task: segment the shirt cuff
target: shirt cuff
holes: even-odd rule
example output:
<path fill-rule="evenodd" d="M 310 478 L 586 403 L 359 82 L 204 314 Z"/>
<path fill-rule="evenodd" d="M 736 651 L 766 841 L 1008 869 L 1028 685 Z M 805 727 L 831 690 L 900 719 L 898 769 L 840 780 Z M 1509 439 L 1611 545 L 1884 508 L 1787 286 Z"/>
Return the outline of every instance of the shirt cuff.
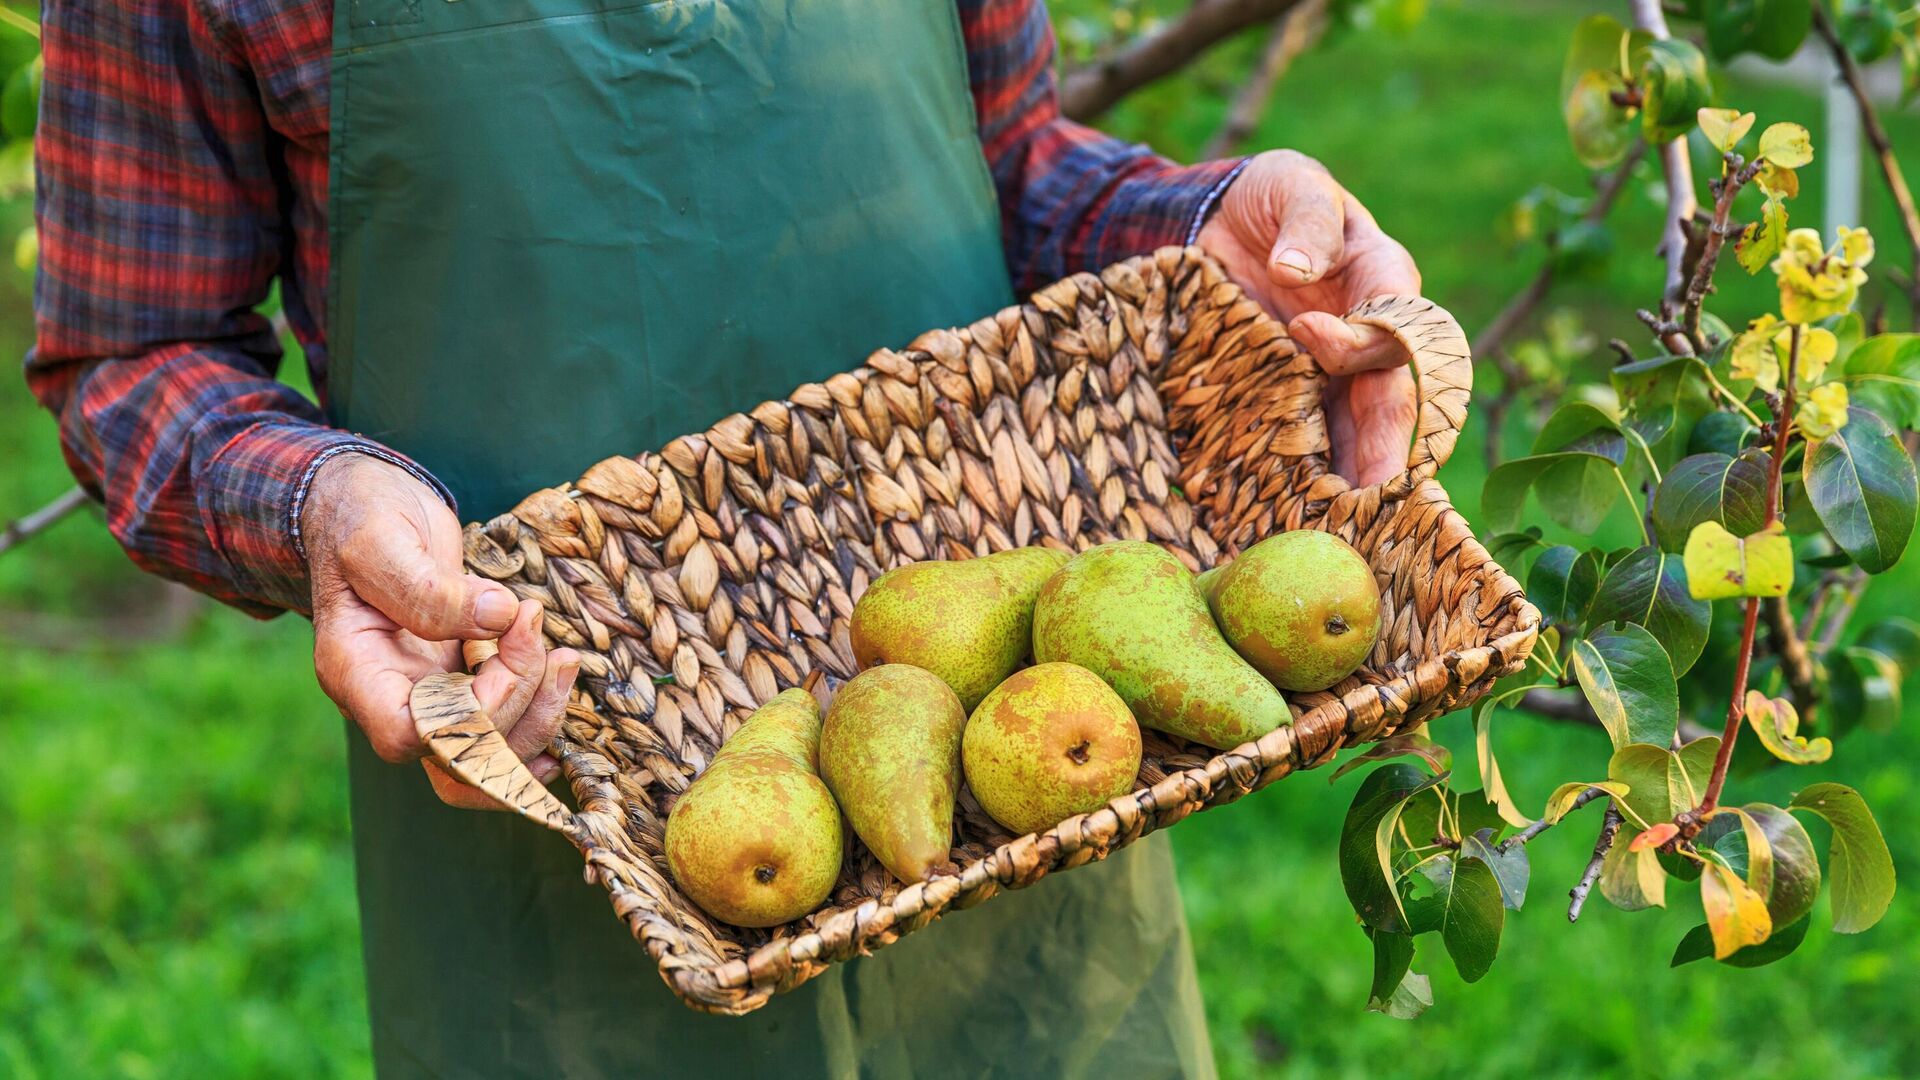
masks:
<path fill-rule="evenodd" d="M 1094 222 L 1088 237 L 1093 265 L 1101 266 L 1166 246 L 1191 244 L 1229 185 L 1246 168 L 1248 158 L 1215 161 L 1184 167 L 1162 162 L 1120 180 Z"/>
<path fill-rule="evenodd" d="M 221 448 L 195 479 L 201 514 L 214 547 L 229 568 L 235 589 L 248 599 L 275 608 L 310 613 L 311 594 L 306 551 L 300 532 L 300 519 L 313 479 L 326 462 L 344 453 L 361 453 L 395 464 L 432 489 L 451 508 L 458 509 L 449 490 L 429 472 L 405 456 L 361 436 L 309 423 L 260 423 L 246 429 Z"/>

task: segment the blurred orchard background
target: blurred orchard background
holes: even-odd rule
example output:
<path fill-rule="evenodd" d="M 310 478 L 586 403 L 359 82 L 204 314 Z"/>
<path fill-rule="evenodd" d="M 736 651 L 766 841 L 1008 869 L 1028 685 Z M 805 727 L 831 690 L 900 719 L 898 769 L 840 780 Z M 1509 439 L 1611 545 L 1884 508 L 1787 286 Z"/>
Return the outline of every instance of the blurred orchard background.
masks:
<path fill-rule="evenodd" d="M 0 1077 L 367 1075 L 369 1062 L 346 812 L 342 722 L 311 679 L 309 627 L 297 617 L 259 623 L 136 572 L 86 506 L 0 552 Z M 1372 954 L 1343 893 L 1334 848 L 1357 775 L 1328 786 L 1329 769 L 1295 778 L 1174 831 L 1217 1055 L 1225 1076 L 1506 1076 L 1735 1074 L 1747 1077 L 1896 1077 L 1920 1074 L 1920 905 L 1908 891 L 1871 933 L 1837 937 L 1820 909 L 1804 946 L 1781 963 L 1751 972 L 1708 964 L 1669 970 L 1673 945 L 1700 917 L 1689 896 L 1672 911 L 1627 915 L 1597 901 L 1571 926 L 1558 897 L 1589 859 L 1591 827 L 1558 829 L 1531 845 L 1536 901 L 1509 917 L 1498 964 L 1472 987 L 1422 951 L 1438 1004 L 1410 1023 L 1366 1011 Z M 1211 44 L 1106 111 L 1102 126 L 1182 160 L 1269 147 L 1292 147 L 1322 160 L 1419 260 L 1427 291 L 1476 336 L 1553 260 L 1555 287 L 1506 334 L 1507 364 L 1476 356 L 1476 416 L 1442 478 L 1468 517 L 1476 515 L 1502 366 L 1547 379 L 1605 380 L 1608 337 L 1647 339 L 1633 312 L 1658 302 L 1665 269 L 1653 252 L 1665 201 L 1651 162 L 1628 174 L 1604 227 L 1551 225 L 1558 203 L 1591 197 L 1595 180 L 1572 153 L 1559 99 L 1562 63 L 1576 23 L 1598 10 L 1629 21 L 1625 2 L 1389 0 L 1264 5 L 1217 0 L 1054 0 L 1072 108 L 1100 107 L 1099 63 L 1172 29 Z M 1886 304 L 1905 327 L 1905 301 L 1886 273 L 1911 264 L 1904 233 L 1847 94 L 1832 94 L 1834 58 L 1816 34 L 1785 63 L 1750 56 L 1714 68 L 1715 101 L 1807 126 L 1818 152 L 1794 204 L 1794 225 L 1870 224 L 1881 246 L 1861 312 Z M 1 252 L 0 352 L 19 358 L 31 340 L 31 130 L 37 49 L 30 9 L 0 10 Z M 1908 882 L 1917 864 L 1900 839 L 1920 833 L 1920 719 L 1910 703 L 1900 722 L 1850 734 L 1820 776 L 1857 787 L 1875 809 Z M 16 377 L 0 381 L 0 526 L 58 502 L 72 487 L 49 419 Z M 1596 726 L 1511 716 L 1499 736 L 1507 784 L 1533 809 L 1560 778 L 1599 775 L 1610 747 Z M 1900 161 L 1919 171 L 1920 117 L 1902 106 L 1902 61 L 1915 62 L 1911 13 L 1840 20 L 1870 56 L 1864 79 Z M 1920 576 L 1911 557 L 1867 591 L 1861 617 L 1912 611 Z M 1721 274 L 1728 320 L 1771 307 L 1771 281 Z M 1523 454 L 1539 421 L 1525 396 L 1505 410 L 1504 452 Z M 1780 768 L 1736 779 L 1743 796 L 1783 801 L 1800 780 Z M 1471 746 L 1469 718 L 1457 713 L 1432 725 L 1440 742 Z M 1693 156 L 1711 168 L 1713 154 L 1696 132 Z M 1472 753 L 1455 761 L 1471 788 Z"/>

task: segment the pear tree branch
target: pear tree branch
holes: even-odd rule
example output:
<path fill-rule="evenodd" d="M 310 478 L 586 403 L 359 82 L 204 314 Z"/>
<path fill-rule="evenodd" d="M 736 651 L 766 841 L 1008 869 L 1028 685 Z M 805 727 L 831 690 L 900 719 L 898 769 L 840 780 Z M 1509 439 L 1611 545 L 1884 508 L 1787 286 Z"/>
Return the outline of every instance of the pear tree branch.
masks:
<path fill-rule="evenodd" d="M 74 487 L 61 495 L 45 506 L 10 523 L 0 533 L 0 555 L 22 543 L 88 504 L 90 499 L 80 487 Z"/>
<path fill-rule="evenodd" d="M 1216 44 L 1245 29 L 1275 20 L 1308 0 L 1195 0 L 1191 7 L 1159 29 L 1081 67 L 1066 72 L 1061 81 L 1059 97 L 1062 114 L 1074 120 L 1087 121 L 1100 116 L 1127 95 L 1145 85 L 1180 70 Z"/>
<path fill-rule="evenodd" d="M 1270 101 L 1275 86 L 1290 68 L 1294 60 L 1314 44 L 1325 31 L 1327 0 L 1305 0 L 1276 19 L 1268 39 L 1252 71 L 1231 103 L 1222 125 L 1201 152 L 1202 159 L 1215 159 L 1228 155 L 1255 130 Z"/>

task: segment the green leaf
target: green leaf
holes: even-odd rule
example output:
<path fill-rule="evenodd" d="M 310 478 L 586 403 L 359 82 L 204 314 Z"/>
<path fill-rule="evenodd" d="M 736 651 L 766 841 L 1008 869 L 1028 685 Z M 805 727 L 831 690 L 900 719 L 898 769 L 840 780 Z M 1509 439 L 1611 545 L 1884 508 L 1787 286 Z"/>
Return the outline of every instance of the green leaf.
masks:
<path fill-rule="evenodd" d="M 1536 455 L 1559 451 L 1581 451 L 1605 456 L 1617 464 L 1624 461 L 1626 444 L 1618 423 L 1613 416 L 1590 402 L 1575 400 L 1562 405 L 1549 416 L 1537 434 L 1532 449 Z"/>
<path fill-rule="evenodd" d="M 1634 431 L 1648 445 L 1656 444 L 1673 428 L 1676 418 L 1676 399 L 1684 383 L 1704 369 L 1696 357 L 1666 356 L 1615 366 L 1609 373 L 1610 380 L 1619 397 L 1624 414 L 1623 424 Z"/>
<path fill-rule="evenodd" d="M 1854 933 L 1866 930 L 1879 921 L 1889 907 L 1895 888 L 1895 875 L 1890 853 L 1880 830 L 1867 806 L 1855 790 L 1832 782 L 1812 785 L 1794 796 L 1789 808 L 1805 810 L 1823 817 L 1832 828 L 1828 865 L 1835 932 Z"/>
<path fill-rule="evenodd" d="M 1559 90 L 1560 100 L 1564 105 L 1580 78 L 1590 70 L 1609 70 L 1619 74 L 1622 40 L 1628 36 L 1628 28 L 1609 15 L 1591 15 L 1576 26 L 1564 61 Z"/>
<path fill-rule="evenodd" d="M 1704 649 L 1710 627 L 1712 605 L 1692 595 L 1684 562 L 1652 545 L 1635 549 L 1608 571 L 1589 611 L 1589 625 L 1597 629 L 1617 623 L 1637 624 L 1652 634 L 1669 656 L 1676 677 L 1689 671 Z"/>
<path fill-rule="evenodd" d="M 1683 558 L 1692 597 L 1701 600 L 1785 596 L 1792 585 L 1794 570 L 1793 548 L 1781 521 L 1743 538 L 1732 534 L 1715 520 L 1699 523 L 1690 534 Z"/>
<path fill-rule="evenodd" d="M 1701 418 L 1689 433 L 1688 450 L 1691 454 L 1714 453 L 1729 457 L 1738 456 L 1756 441 L 1758 433 L 1753 424 L 1740 414 L 1726 411 L 1713 411 Z"/>
<path fill-rule="evenodd" d="M 1448 861 L 1451 867 L 1434 875 L 1437 893 L 1410 903 L 1409 919 L 1416 931 L 1437 930 L 1463 981 L 1476 982 L 1487 973 L 1497 953 L 1505 916 L 1500 887 L 1491 868 L 1478 858 L 1464 857 Z"/>
<path fill-rule="evenodd" d="M 1680 812 L 1697 806 L 1704 792 L 1720 742 L 1718 736 L 1708 736 L 1687 744 L 1677 753 L 1660 744 L 1635 743 L 1616 750 L 1609 761 L 1608 778 L 1627 784 L 1628 792 L 1621 800 L 1642 823 L 1653 824 L 1669 821 Z"/>
<path fill-rule="evenodd" d="M 1895 615 L 1870 626 L 1860 637 L 1857 645 L 1883 654 L 1907 673 L 1920 665 L 1920 624 Z"/>
<path fill-rule="evenodd" d="M 1329 779 L 1329 785 L 1364 764 L 1404 756 L 1416 756 L 1422 759 L 1434 773 L 1444 773 L 1451 768 L 1451 753 L 1446 747 L 1433 741 L 1427 734 L 1423 725 L 1421 729 L 1394 735 L 1376 742 L 1338 767 Z"/>
<path fill-rule="evenodd" d="M 1460 850 L 1461 857 L 1477 859 L 1487 865 L 1494 877 L 1504 906 L 1512 910 L 1519 910 L 1524 903 L 1530 876 L 1530 867 L 1524 845 L 1503 849 L 1494 843 L 1494 830 L 1483 828 L 1464 838 Z"/>
<path fill-rule="evenodd" d="M 1810 163 L 1813 158 L 1813 150 L 1808 130 L 1799 124 L 1784 122 L 1772 124 L 1764 130 L 1759 140 L 1757 156 L 1776 166 L 1789 169 L 1797 169 Z"/>
<path fill-rule="evenodd" d="M 1410 974 L 1410 967 L 1414 954 L 1414 945 L 1411 935 L 1368 929 L 1367 933 L 1373 944 L 1373 975 L 1367 1007 L 1371 1011 L 1386 1013 L 1401 1019 L 1409 1019 L 1431 1003 L 1430 992 L 1421 1008 L 1408 1015 L 1401 1015 L 1394 1011 L 1394 1000 Z"/>
<path fill-rule="evenodd" d="M 1699 110 L 1711 101 L 1712 87 L 1704 55 L 1692 43 L 1680 37 L 1651 42 L 1640 75 L 1645 98 L 1642 115 L 1644 135 L 1650 143 L 1661 143 L 1685 134 L 1695 126 Z"/>
<path fill-rule="evenodd" d="M 1817 764 L 1830 759 L 1832 751 L 1832 741 L 1824 736 L 1810 740 L 1798 734 L 1800 720 L 1795 706 L 1785 698 L 1773 699 L 1758 690 L 1748 690 L 1743 716 L 1769 752 L 1779 760 L 1798 765 Z"/>
<path fill-rule="evenodd" d="M 1820 889 L 1821 873 L 1813 845 L 1803 826 L 1789 813 L 1778 807 L 1754 802 L 1733 813 L 1715 816 L 1696 839 L 1697 846 L 1710 847 L 1724 858 L 1729 867 L 1742 875 L 1766 898 L 1769 912 L 1775 926 L 1784 926 L 1804 917 L 1811 909 Z M 1756 873 L 1751 851 L 1765 847 L 1768 866 L 1764 873 Z M 1756 845 L 1751 836 L 1756 829 L 1763 835 Z"/>
<path fill-rule="evenodd" d="M 1618 162 L 1632 144 L 1635 136 L 1632 118 L 1616 101 L 1626 90 L 1626 83 L 1616 71 L 1591 70 L 1579 77 L 1564 104 L 1563 116 L 1576 157 L 1584 166 L 1594 169 L 1605 168 Z"/>
<path fill-rule="evenodd" d="M 1663 648 L 1645 628 L 1632 623 L 1617 629 L 1603 629 L 1576 643 L 1570 660 L 1583 693 L 1608 732 L 1617 749 L 1635 743 L 1664 743 L 1672 738 L 1678 722 L 1678 690 L 1672 667 Z"/>
<path fill-rule="evenodd" d="M 1847 357 L 1839 375 L 1848 386 L 1852 403 L 1876 414 L 1898 427 L 1909 429 L 1920 428 L 1920 334 L 1881 334 L 1863 341 Z"/>
<path fill-rule="evenodd" d="M 1810 0 L 1704 0 L 1702 12 L 1708 45 L 1717 59 L 1726 60 L 1742 52 L 1754 52 L 1774 60 L 1785 60 L 1797 51 L 1812 25 Z"/>
<path fill-rule="evenodd" d="M 1861 646 L 1847 646 L 1830 653 L 1825 657 L 1828 682 L 1820 714 L 1826 718 L 1828 731 L 1836 737 L 1858 726 L 1871 730 L 1889 730 L 1899 723 L 1902 715 L 1902 673 L 1897 663 L 1878 650 Z"/>
<path fill-rule="evenodd" d="M 1650 848 L 1635 850 L 1631 842 L 1636 831 L 1623 825 L 1603 860 L 1598 885 L 1604 898 L 1622 911 L 1635 911 L 1653 907 L 1665 907 L 1665 888 L 1667 877 L 1654 850 Z"/>
<path fill-rule="evenodd" d="M 37 56 L 33 61 L 24 64 L 9 76 L 0 92 L 0 126 L 9 139 L 31 139 L 35 132 L 42 81 L 43 64 Z"/>
<path fill-rule="evenodd" d="M 1847 50 L 1860 64 L 1867 64 L 1886 56 L 1894 48 L 1897 26 L 1895 17 L 1888 4 L 1874 0 L 1861 0 L 1836 6 L 1835 31 Z"/>
<path fill-rule="evenodd" d="M 1487 799 L 1484 790 L 1461 792 L 1453 799 L 1453 812 L 1459 835 L 1453 838 L 1462 840 L 1484 829 L 1489 830 L 1496 839 L 1509 823 L 1502 817 L 1499 807 Z"/>
<path fill-rule="evenodd" d="M 1553 495 L 1553 502 L 1564 514 L 1570 506 L 1578 512 L 1578 520 L 1591 522 L 1581 531 L 1591 532 L 1611 507 L 1620 490 L 1613 474 L 1618 469 L 1615 459 L 1584 452 L 1558 452 L 1513 459 L 1489 472 L 1482 491 L 1482 516 L 1493 531 L 1509 531 L 1517 528 L 1527 494 L 1542 477 L 1552 473 L 1552 485 L 1562 485 L 1571 480 L 1574 489 Z M 1603 483 L 1594 483 L 1589 474 L 1605 478 Z M 1542 495 L 1542 506 L 1548 506 L 1548 496 Z"/>
<path fill-rule="evenodd" d="M 1339 860 L 1343 882 L 1354 909 L 1370 928 L 1392 932 L 1406 932 L 1407 924 L 1393 870 L 1391 840 L 1406 800 L 1444 780 L 1446 774 L 1430 776 L 1407 764 L 1388 764 L 1369 774 L 1362 782 L 1344 820 L 1339 847 Z"/>
<path fill-rule="evenodd" d="M 1739 537 L 1758 531 L 1764 523 L 1765 488 L 1769 478 L 1765 452 L 1751 451 L 1735 457 L 1719 452 L 1699 453 L 1680 460 L 1669 470 L 1654 493 L 1650 515 L 1652 526 L 1663 551 L 1682 552 L 1693 529 L 1704 521 L 1716 521 Z"/>
<path fill-rule="evenodd" d="M 1535 548 L 1545 546 L 1541 540 L 1543 532 L 1537 525 L 1523 530 L 1497 533 L 1489 537 L 1485 546 L 1492 557 L 1516 577 L 1520 576 L 1526 554 Z"/>
<path fill-rule="evenodd" d="M 1896 436 L 1878 416 L 1858 408 L 1850 408 L 1848 425 L 1813 446 L 1802 472 L 1809 500 L 1833 540 L 1869 573 L 1882 573 L 1897 563 L 1913 531 L 1920 492 L 1916 488 L 1915 465 Z"/>
<path fill-rule="evenodd" d="M 1527 595 L 1549 621 L 1563 625 L 1577 627 L 1584 622 L 1587 610 L 1599 586 L 1600 574 L 1598 561 L 1591 552 L 1580 551 L 1568 545 L 1557 545 L 1540 554 L 1527 577 Z"/>

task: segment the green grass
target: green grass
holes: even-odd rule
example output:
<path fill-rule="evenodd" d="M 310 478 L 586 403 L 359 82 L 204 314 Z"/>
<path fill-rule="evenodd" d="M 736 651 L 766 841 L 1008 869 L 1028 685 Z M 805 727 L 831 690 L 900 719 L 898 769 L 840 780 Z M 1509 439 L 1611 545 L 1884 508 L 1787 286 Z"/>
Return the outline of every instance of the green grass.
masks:
<path fill-rule="evenodd" d="M 0 958 L 0 1077 L 366 1075 L 368 1062 L 345 805 L 341 722 L 311 682 L 308 628 L 294 618 L 261 624 L 206 604 L 161 637 L 129 637 L 127 627 L 165 609 L 164 596 L 127 564 L 95 517 L 80 516 L 0 561 Z M 1362 1012 L 1370 955 L 1341 890 L 1332 847 L 1356 776 L 1328 788 L 1323 773 L 1295 777 L 1225 811 L 1197 816 L 1175 832 L 1217 1053 L 1227 1076 L 1535 1076 L 1736 1074 L 1759 1077 L 1896 1077 L 1920 1072 L 1920 1007 L 1910 989 L 1920 954 L 1920 908 L 1904 893 L 1883 925 L 1857 938 L 1832 935 L 1821 914 L 1800 953 L 1761 972 L 1665 967 L 1673 944 L 1697 920 L 1697 901 L 1676 886 L 1672 911 L 1622 915 L 1597 900 L 1577 926 L 1564 923 L 1564 891 L 1583 865 L 1595 822 L 1579 819 L 1536 842 L 1530 903 L 1509 921 L 1500 958 L 1485 981 L 1465 987 L 1433 949 L 1421 953 L 1439 1003 L 1409 1024 Z M 1505 250 L 1491 223 L 1536 181 L 1577 192 L 1586 181 L 1567 149 L 1553 102 L 1562 43 L 1582 6 L 1557 2 L 1528 17 L 1490 2 L 1437 5 L 1411 38 L 1345 37 L 1305 57 L 1288 76 L 1255 144 L 1296 146 L 1323 159 L 1419 258 L 1430 294 L 1475 329 L 1532 273 L 1537 254 Z M 1640 339 L 1630 311 L 1656 294 L 1662 269 L 1647 249 L 1660 209 L 1636 187 L 1617 213 L 1617 254 L 1603 273 L 1557 293 L 1600 333 Z M 1877 811 L 1909 879 L 1920 806 L 1906 763 L 1920 756 L 1920 735 L 1911 728 L 1851 737 L 1818 774 L 1860 787 Z M 1184 156 L 1206 139 L 1222 111 L 1221 93 L 1257 45 L 1251 40 L 1122 108 L 1110 126 Z M 40 505 L 69 484 L 48 420 L 13 379 L 0 384 L 0 518 Z M 1595 732 L 1506 716 L 1497 736 L 1505 769 L 1524 802 L 1537 806 L 1553 781 L 1602 771 L 1607 747 Z M 1795 92 L 1731 82 L 1722 96 L 1771 120 L 1797 119 L 1823 139 L 1820 103 Z M 24 281 L 0 281 L 0 352 L 18 355 L 29 334 Z M 1444 477 L 1464 508 L 1477 506 L 1479 433 L 1472 428 Z M 1899 611 L 1920 580 L 1910 561 L 1869 595 L 1869 614 Z M 1867 195 L 1884 265 L 1905 256 L 1878 189 Z M 1781 798 L 1799 779 L 1781 770 L 1735 781 L 1740 798 Z M 1738 315 L 1767 302 L 1765 285 L 1727 277 L 1722 309 Z M 1795 207 L 1799 223 L 1818 219 L 1820 172 L 1816 164 Z M 1462 717 L 1437 722 L 1435 735 L 1459 749 L 1472 745 Z M 1891 118 L 1898 144 L 1920 146 L 1920 123 L 1909 113 Z M 1506 436 L 1516 450 L 1531 436 L 1517 425 Z"/>

